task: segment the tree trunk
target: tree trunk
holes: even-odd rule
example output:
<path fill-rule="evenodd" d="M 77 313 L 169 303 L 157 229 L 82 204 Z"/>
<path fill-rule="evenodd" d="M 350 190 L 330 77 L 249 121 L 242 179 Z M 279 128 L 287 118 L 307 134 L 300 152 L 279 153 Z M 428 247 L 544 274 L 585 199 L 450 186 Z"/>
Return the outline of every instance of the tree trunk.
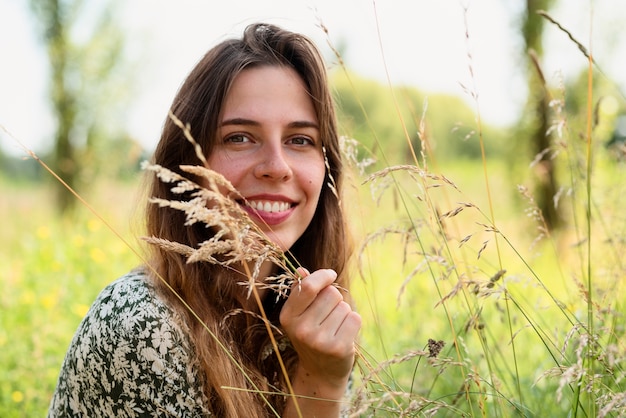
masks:
<path fill-rule="evenodd" d="M 43 28 L 43 36 L 51 69 L 51 78 L 50 93 L 52 105 L 53 115 L 57 123 L 56 131 L 54 135 L 54 144 L 51 167 L 58 176 L 69 186 L 75 190 L 79 175 L 80 165 L 76 160 L 75 146 L 72 140 L 72 131 L 76 121 L 76 100 L 73 92 L 68 85 L 68 69 L 71 59 L 70 53 L 71 46 L 68 30 L 68 23 L 71 7 L 61 0 L 31 0 L 31 6 Z M 70 212 L 76 204 L 75 199 L 61 182 L 54 182 L 56 205 L 60 213 Z"/>
<path fill-rule="evenodd" d="M 67 91 L 64 79 L 64 68 L 67 63 L 66 56 L 61 52 L 53 61 L 53 104 L 55 116 L 58 124 L 56 132 L 52 167 L 70 188 L 76 189 L 81 165 L 76 159 L 77 155 L 72 139 L 72 129 L 75 123 L 76 115 L 74 100 Z M 62 183 L 54 182 L 57 207 L 60 213 L 67 213 L 72 211 L 76 203 L 75 199 Z"/>
<path fill-rule="evenodd" d="M 555 229 L 559 227 L 561 222 L 560 215 L 554 203 L 554 199 L 558 190 L 555 162 L 550 151 L 551 145 L 551 137 L 548 133 L 550 108 L 546 85 L 540 69 L 540 60 L 543 54 L 542 38 L 544 23 L 543 17 L 537 14 L 537 10 L 547 10 L 554 0 L 527 0 L 527 7 L 522 30 L 526 48 L 526 54 L 528 65 L 528 87 L 529 95 L 526 109 L 531 117 L 528 132 L 531 145 L 532 158 L 538 160 L 535 166 L 536 178 L 534 189 L 535 200 L 548 228 Z"/>

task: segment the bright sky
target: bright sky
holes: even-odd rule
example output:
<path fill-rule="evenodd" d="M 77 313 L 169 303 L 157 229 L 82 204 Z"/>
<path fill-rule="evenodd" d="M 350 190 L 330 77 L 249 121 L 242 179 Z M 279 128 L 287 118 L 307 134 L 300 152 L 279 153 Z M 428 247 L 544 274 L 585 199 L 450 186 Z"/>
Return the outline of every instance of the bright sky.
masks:
<path fill-rule="evenodd" d="M 351 69 L 364 76 L 385 81 L 385 62 L 392 84 L 412 84 L 424 92 L 446 92 L 470 99 L 461 86 L 473 86 L 478 91 L 481 116 L 485 122 L 504 125 L 513 122 L 525 96 L 524 83 L 520 73 L 520 40 L 517 28 L 520 2 L 497 0 L 249 0 L 217 2 L 202 0 L 136 0 L 118 3 L 124 8 L 123 25 L 128 36 L 127 42 L 141 76 L 134 88 L 138 92 L 128 112 L 130 133 L 148 148 L 153 147 L 158 138 L 161 125 L 176 90 L 194 64 L 208 48 L 226 37 L 240 34 L 245 25 L 258 20 L 269 21 L 307 34 L 316 41 L 327 57 L 332 57 L 327 41 L 336 46 L 345 45 L 344 60 Z M 38 42 L 36 29 L 24 1 L 0 0 L 0 124 L 30 148 L 39 151 L 49 146 L 54 123 L 47 106 L 47 61 Z M 626 9 L 623 0 L 593 0 L 594 13 L 590 13 L 590 0 L 560 0 L 567 5 L 550 12 L 553 16 L 587 46 L 591 44 L 596 58 L 607 75 L 620 82 L 622 91 L 626 91 L 626 40 L 622 29 L 626 18 Z M 548 79 L 556 83 L 556 73 L 574 74 L 586 65 L 584 58 L 567 36 L 549 24 L 544 71 Z M 20 150 L 7 136 L 0 133 L 2 148 L 14 154 L 20 154 Z M 321 21 L 329 32 L 328 38 L 319 27 Z M 475 78 L 470 77 L 470 63 Z"/>

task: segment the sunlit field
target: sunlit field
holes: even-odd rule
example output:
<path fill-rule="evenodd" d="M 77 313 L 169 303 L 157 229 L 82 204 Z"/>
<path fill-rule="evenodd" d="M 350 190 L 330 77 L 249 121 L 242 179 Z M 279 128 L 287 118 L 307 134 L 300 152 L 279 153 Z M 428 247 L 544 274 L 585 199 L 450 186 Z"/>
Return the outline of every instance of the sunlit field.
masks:
<path fill-rule="evenodd" d="M 2 363 L 0 382 L 0 417 L 29 417 L 45 415 L 65 351 L 79 322 L 102 287 L 138 263 L 138 257 L 97 218 L 81 206 L 75 218 L 62 220 L 56 216 L 49 185 L 9 184 L 10 180 L 3 178 L 0 215 L 2 219 L 0 263 L 3 290 L 0 296 L 0 348 Z M 130 239 L 130 217 L 134 216 L 132 206 L 136 201 L 130 185 L 98 185 L 92 204 L 117 232 Z"/>
<path fill-rule="evenodd" d="M 438 186 L 425 193 L 421 178 L 406 180 L 408 172 L 399 172 L 400 189 L 387 190 L 380 206 L 359 202 L 361 227 L 369 230 L 375 222 L 380 226 L 363 252 L 361 266 L 363 277 L 356 291 L 366 326 L 362 343 L 367 366 L 364 402 L 368 413 L 375 411 L 383 416 L 428 416 L 436 411 L 438 416 L 564 416 L 577 409 L 580 416 L 620 416 L 624 413 L 621 399 L 624 355 L 624 267 L 621 257 L 624 247 L 625 218 L 618 206 L 624 191 L 622 166 L 606 160 L 598 162 L 591 219 L 591 244 L 586 238 L 587 219 L 583 207 L 584 197 L 573 193 L 568 199 L 571 226 L 552 236 L 546 232 L 531 202 L 512 184 L 507 184 L 504 166 L 496 164 L 488 166 L 495 224 L 491 220 L 484 184 L 480 186 L 481 166 L 461 163 L 445 168 L 446 181 L 436 178 L 424 180 L 429 186 Z M 443 342 L 443 349 L 432 351 L 432 342 Z"/>
<path fill-rule="evenodd" d="M 363 416 L 564 416 L 578 407 L 580 416 L 599 416 L 603 406 L 610 405 L 608 416 L 623 414 L 624 310 L 624 236 L 626 220 L 619 202 L 624 193 L 623 166 L 605 156 L 598 160 L 593 182 L 591 214 L 586 216 L 584 190 L 573 191 L 561 204 L 568 205 L 569 226 L 555 236 L 546 236 L 529 200 L 508 179 L 506 165 L 495 161 L 484 167 L 480 161 L 450 163 L 437 172 L 425 172 L 413 167 L 382 171 L 372 176 L 353 174 L 346 201 L 355 237 L 354 298 L 364 321 L 355 376 L 353 405 Z M 53 211 L 48 185 L 14 184 L 4 178 L 0 214 L 3 220 L 0 267 L 4 273 L 0 323 L 0 349 L 4 360 L 0 380 L 0 417 L 44 416 L 67 347 L 78 324 L 101 288 L 139 263 L 139 245 L 133 236 L 138 229 L 136 209 L 139 184 L 98 184 L 85 197 L 109 226 L 82 205 L 71 220 L 60 220 Z M 495 220 L 493 223 L 484 177 L 486 167 Z M 590 221 L 591 242 L 585 238 Z"/>
<path fill-rule="evenodd" d="M 546 81 L 538 66 L 529 90 L 544 107 L 539 135 L 533 135 L 539 111 L 529 105 L 513 127 L 495 127 L 482 124 L 478 94 L 467 87 L 469 102 L 445 94 L 428 97 L 414 89 L 361 80 L 344 67 L 338 51 L 331 80 L 338 99 L 340 133 L 349 139 L 343 146 L 349 172 L 343 202 L 354 238 L 354 255 L 351 261 L 352 298 L 363 320 L 348 408 L 350 417 L 626 417 L 626 147 L 626 133 L 610 148 L 620 114 L 626 123 L 626 98 L 620 87 L 601 72 L 571 34 L 567 34 L 581 58 L 589 61 L 590 76 L 583 71 L 576 80 Z M 73 214 L 61 216 L 55 211 L 51 174 L 42 183 L 0 176 L 0 270 L 2 274 L 0 301 L 0 418 L 45 416 L 64 356 L 75 331 L 101 289 L 142 262 L 142 173 L 114 169 L 115 175 L 93 176 L 99 180 L 80 190 L 81 200 Z M 541 209 L 536 186 L 548 180 L 557 185 L 547 205 L 558 213 L 553 229 Z M 127 149 L 105 141 L 103 149 L 125 156 Z M 544 133 L 549 142 L 536 150 Z"/>

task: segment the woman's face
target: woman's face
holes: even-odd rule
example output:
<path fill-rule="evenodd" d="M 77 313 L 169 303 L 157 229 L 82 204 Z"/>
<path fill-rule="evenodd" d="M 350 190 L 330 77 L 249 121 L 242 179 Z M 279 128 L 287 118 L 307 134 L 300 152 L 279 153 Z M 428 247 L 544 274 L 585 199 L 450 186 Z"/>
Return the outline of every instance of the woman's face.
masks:
<path fill-rule="evenodd" d="M 319 199 L 325 176 L 325 169 L 319 125 L 312 101 L 302 80 L 292 68 L 275 66 L 263 66 L 244 70 L 235 79 L 231 89 L 226 98 L 219 121 L 216 144 L 208 160 L 209 167 L 225 176 L 246 200 L 239 201 L 257 225 L 283 250 L 288 250 L 303 233 L 313 218 Z"/>

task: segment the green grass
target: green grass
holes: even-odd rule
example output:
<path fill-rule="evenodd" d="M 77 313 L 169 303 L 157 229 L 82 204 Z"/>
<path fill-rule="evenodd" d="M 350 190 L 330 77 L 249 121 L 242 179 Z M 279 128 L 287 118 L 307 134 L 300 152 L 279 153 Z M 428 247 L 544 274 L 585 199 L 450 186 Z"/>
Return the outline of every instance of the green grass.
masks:
<path fill-rule="evenodd" d="M 366 219 L 364 234 L 378 227 L 403 225 L 409 232 L 378 238 L 366 249 L 363 279 L 355 291 L 364 317 L 363 348 L 373 366 L 390 361 L 394 364 L 366 380 L 368 412 L 389 416 L 422 416 L 438 408 L 440 415 L 501 416 L 596 416 L 606 412 L 608 417 L 623 414 L 624 370 L 624 266 L 620 254 L 624 254 L 626 223 L 619 206 L 626 187 L 622 180 L 624 167 L 600 154 L 595 162 L 592 215 L 587 217 L 580 187 L 564 182 L 574 193 L 562 199 L 568 224 L 562 231 L 537 241 L 540 223 L 528 214 L 529 203 L 517 193 L 503 165 L 490 160 L 488 169 L 497 234 L 484 225 L 491 225 L 481 164 L 458 162 L 441 170 L 460 190 L 434 179 L 426 183 L 442 186 L 427 190 L 424 183 L 398 171 L 396 186 L 388 189 L 379 206 L 356 217 Z M 420 354 L 396 364 L 392 359 L 415 350 L 424 350 L 429 339 L 447 343 L 437 361 Z M 436 215 L 454 210 L 460 203 L 464 210 L 438 223 Z M 584 240 L 587 221 L 592 232 L 590 241 Z M 397 394 L 384 402 L 380 391 Z M 585 278 L 590 263 L 592 278 Z M 417 274 L 411 275 L 416 266 L 421 266 Z M 417 225 L 417 232 L 407 229 Z M 587 319 L 590 310 L 594 321 Z"/>
<path fill-rule="evenodd" d="M 0 349 L 2 364 L 0 375 L 0 417 L 23 417 L 44 416 L 53 391 L 64 354 L 79 323 L 101 288 L 138 263 L 137 258 L 100 220 L 81 208 L 73 219 L 60 220 L 53 210 L 49 187 L 27 185 L 15 186 L 5 179 L 0 186 L 5 197 L 0 205 L 0 215 L 4 221 L 0 236 L 2 247 L 0 254 L 0 269 L 3 275 L 0 299 Z M 128 219 L 131 213 L 129 204 L 135 200 L 125 185 L 109 185 L 97 189 L 94 201 L 102 215 L 109 219 L 122 234 L 129 236 Z"/>
<path fill-rule="evenodd" d="M 562 233 L 537 241 L 537 222 L 526 214 L 529 203 L 519 195 L 504 163 L 489 161 L 489 170 L 498 236 L 484 226 L 490 224 L 481 163 L 459 161 L 439 169 L 458 189 L 437 178 L 424 183 L 402 171 L 396 173 L 397 183 L 371 195 L 369 184 L 361 186 L 358 178 L 349 199 L 357 247 L 380 228 L 397 231 L 380 235 L 361 250 L 353 293 L 364 320 L 356 385 L 367 414 L 423 416 L 436 409 L 439 416 L 596 416 L 612 398 L 624 392 L 624 261 L 626 218 L 620 206 L 626 187 L 621 180 L 624 167 L 608 159 L 599 161 L 594 178 L 590 260 L 586 255 L 584 206 L 577 195 L 565 199 L 569 223 Z M 25 417 L 45 415 L 63 357 L 78 323 L 99 291 L 108 283 L 139 263 L 138 257 L 94 215 L 82 207 L 70 221 L 58 218 L 54 212 L 48 186 L 12 185 L 7 178 L 0 185 L 5 198 L 0 205 L 0 216 L 6 221 L 0 233 L 3 249 L 0 255 L 3 289 L 0 299 L 0 347 L 2 366 L 0 373 L 0 417 Z M 87 198 L 104 218 L 137 249 L 131 226 L 137 185 L 104 184 L 95 186 Z M 593 328 L 588 331 L 586 273 L 589 261 L 592 266 Z M 446 342 L 436 359 L 424 353 L 429 339 Z M 450 212 L 462 204 L 463 211 L 443 219 L 445 236 L 434 214 Z M 595 381 L 565 373 L 596 373 Z M 583 345 L 590 334 L 597 339 L 597 345 Z M 624 412 L 624 406 L 616 403 L 612 417 Z M 501 268 L 507 271 L 499 280 L 491 280 Z M 424 189 L 427 184 L 441 187 Z"/>

